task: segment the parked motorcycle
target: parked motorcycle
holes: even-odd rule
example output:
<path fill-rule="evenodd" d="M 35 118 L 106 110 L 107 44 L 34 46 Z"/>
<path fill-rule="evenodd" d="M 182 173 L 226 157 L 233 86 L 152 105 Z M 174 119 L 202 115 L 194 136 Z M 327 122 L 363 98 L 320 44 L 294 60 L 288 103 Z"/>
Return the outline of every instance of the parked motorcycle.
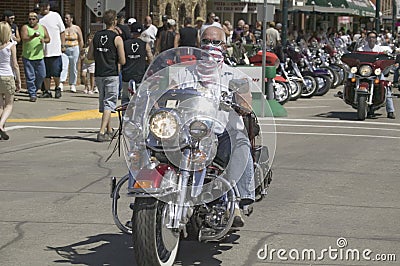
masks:
<path fill-rule="evenodd" d="M 394 57 L 385 53 L 365 52 L 357 52 L 359 51 L 345 54 L 340 59 L 350 67 L 350 72 L 344 86 L 343 99 L 345 103 L 350 105 L 357 110 L 357 116 L 359 120 L 365 120 L 368 114 L 373 114 L 374 111 L 385 105 L 386 99 L 386 91 L 390 89 L 391 83 L 383 78 L 390 70 L 390 66 L 394 64 Z"/>
<path fill-rule="evenodd" d="M 263 138 L 255 115 L 247 98 L 250 92 L 261 93 L 249 77 L 233 68 L 228 72 L 222 73 L 232 77 L 229 86 L 220 84 L 221 74 L 217 65 L 210 54 L 195 48 L 182 47 L 168 50 L 160 54 L 149 67 L 143 81 L 126 109 L 122 127 L 122 138 L 129 173 L 117 183 L 114 177 L 112 181 L 113 215 L 118 227 L 125 232 L 132 233 L 134 254 L 138 265 L 173 265 L 181 239 L 194 239 L 202 242 L 222 240 L 231 233 L 235 209 L 240 199 L 238 190 L 225 171 L 226 163 L 216 156 L 218 143 L 216 133 L 224 130 L 231 122 L 243 120 L 251 145 L 251 155 L 254 160 L 256 199 L 262 199 L 267 192 L 272 176 L 271 166 L 272 156 L 267 146 L 274 144 L 275 138 Z M 120 220 L 115 210 L 118 206 L 119 192 L 124 182 L 128 182 L 127 195 L 133 198 L 127 209 L 132 209 L 131 229 Z M 229 115 L 229 120 L 220 119 L 221 113 Z M 160 65 L 167 66 L 160 70 Z"/>

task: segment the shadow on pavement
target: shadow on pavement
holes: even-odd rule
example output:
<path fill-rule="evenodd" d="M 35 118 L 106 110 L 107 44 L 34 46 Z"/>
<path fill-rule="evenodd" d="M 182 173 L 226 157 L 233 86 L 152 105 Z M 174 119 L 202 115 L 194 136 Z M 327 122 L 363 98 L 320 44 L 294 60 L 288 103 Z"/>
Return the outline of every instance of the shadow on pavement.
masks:
<path fill-rule="evenodd" d="M 81 140 L 86 141 L 97 142 L 97 138 L 96 136 L 92 137 L 73 136 L 44 136 L 44 138 L 52 139 L 56 139 L 73 140 Z"/>
<path fill-rule="evenodd" d="M 97 265 L 105 265 L 132 266 L 136 265 L 134 257 L 131 236 L 124 234 L 101 234 L 90 236 L 85 240 L 65 246 L 55 247 L 51 247 L 47 246 L 47 251 L 55 251 L 62 259 L 55 260 L 54 263 L 64 264 L 66 263 L 76 265 L 74 264 L 88 265 L 92 266 Z M 219 242 L 201 243 L 194 241 L 181 241 L 176 262 L 177 265 L 207 265 L 209 266 L 220 265 L 221 261 L 213 257 L 225 251 L 231 249 L 234 244 L 239 244 L 235 241 L 240 237 L 234 234 L 224 241 Z"/>
<path fill-rule="evenodd" d="M 340 120 L 357 121 L 358 121 L 357 114 L 356 110 L 353 112 L 331 112 L 323 113 L 315 115 L 315 117 L 328 118 L 335 118 Z M 383 114 L 375 113 L 373 117 L 368 117 L 368 119 L 376 119 Z"/>

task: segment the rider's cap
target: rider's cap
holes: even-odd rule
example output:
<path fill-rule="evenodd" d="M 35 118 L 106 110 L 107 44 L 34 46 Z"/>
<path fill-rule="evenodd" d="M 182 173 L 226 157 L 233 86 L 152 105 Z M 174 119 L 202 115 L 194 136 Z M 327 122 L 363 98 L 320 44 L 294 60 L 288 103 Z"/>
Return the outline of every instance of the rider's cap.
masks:
<path fill-rule="evenodd" d="M 130 29 L 131 33 L 136 33 L 141 34 L 144 30 L 143 25 L 141 23 L 135 22 L 130 25 Z"/>

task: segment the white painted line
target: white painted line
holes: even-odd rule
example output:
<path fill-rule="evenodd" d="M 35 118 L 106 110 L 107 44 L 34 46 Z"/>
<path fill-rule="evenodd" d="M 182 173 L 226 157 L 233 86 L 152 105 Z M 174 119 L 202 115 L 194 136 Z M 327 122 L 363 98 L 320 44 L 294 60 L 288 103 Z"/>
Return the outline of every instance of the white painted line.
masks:
<path fill-rule="evenodd" d="M 320 128 L 324 128 L 351 129 L 373 130 L 384 131 L 399 131 L 400 133 L 400 129 L 381 128 L 365 127 L 360 127 L 346 126 L 342 126 L 334 125 L 336 126 L 318 125 L 300 124 L 301 125 L 295 124 L 261 124 L 261 126 L 270 126 L 272 125 L 286 127 L 301 127 Z"/>
<path fill-rule="evenodd" d="M 400 139 L 400 137 L 388 136 L 367 135 L 351 134 L 345 134 L 325 133 L 318 133 L 298 132 L 262 132 L 265 133 L 272 133 L 288 135 L 306 135 L 325 136 L 332 136 L 349 137 L 368 138 L 372 138 L 391 139 Z"/>
<path fill-rule="evenodd" d="M 296 119 L 280 118 L 262 117 L 258 117 L 258 120 L 263 121 L 269 120 L 280 121 L 302 122 L 306 122 L 323 123 L 334 123 L 353 124 L 360 124 L 379 125 L 383 125 L 400 126 L 400 123 L 393 123 L 381 122 L 361 121 L 338 120 L 329 120 L 309 119 Z"/>
<path fill-rule="evenodd" d="M 28 125 L 24 126 L 25 125 L 20 125 L 16 126 L 13 126 L 7 127 L 7 131 L 10 131 L 20 129 L 29 128 L 44 129 L 48 129 L 65 130 L 98 130 L 98 128 L 83 128 L 65 127 L 57 127 L 39 126 L 32 126 Z"/>
<path fill-rule="evenodd" d="M 295 106 L 297 107 L 293 106 L 295 107 L 285 107 L 285 109 L 307 109 L 320 108 L 324 108 L 329 107 L 331 106 Z"/>

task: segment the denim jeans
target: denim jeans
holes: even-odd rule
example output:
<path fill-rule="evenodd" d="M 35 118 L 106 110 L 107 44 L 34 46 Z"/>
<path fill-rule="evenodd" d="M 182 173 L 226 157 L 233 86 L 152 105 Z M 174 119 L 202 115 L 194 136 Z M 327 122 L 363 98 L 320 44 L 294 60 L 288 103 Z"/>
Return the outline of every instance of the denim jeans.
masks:
<path fill-rule="evenodd" d="M 237 130 L 228 132 L 226 131 L 222 134 L 218 136 L 218 144 L 217 157 L 226 163 L 228 163 L 226 169 L 229 181 L 237 186 L 241 199 L 248 199 L 255 200 L 255 185 L 253 165 L 253 161 L 250 150 L 251 146 L 248 138 L 244 132 Z"/>
<path fill-rule="evenodd" d="M 394 70 L 393 83 L 397 83 L 399 82 L 399 78 L 400 64 L 399 66 L 394 68 Z"/>
<path fill-rule="evenodd" d="M 392 92 L 390 87 L 388 87 L 386 91 L 386 111 L 387 113 L 391 112 L 395 112 L 392 96 Z"/>
<path fill-rule="evenodd" d="M 22 58 L 26 79 L 27 89 L 30 96 L 31 97 L 36 97 L 37 90 L 41 88 L 44 79 L 46 75 L 45 64 L 43 59 L 37 60 L 31 60 L 24 58 Z"/>
<path fill-rule="evenodd" d="M 69 70 L 69 85 L 76 85 L 78 73 L 78 67 L 77 65 L 80 53 L 79 46 L 73 46 L 71 47 L 67 47 L 65 52 L 62 56 L 63 64 L 63 68 L 60 79 L 61 82 L 65 82 L 67 78 L 68 72 Z"/>

